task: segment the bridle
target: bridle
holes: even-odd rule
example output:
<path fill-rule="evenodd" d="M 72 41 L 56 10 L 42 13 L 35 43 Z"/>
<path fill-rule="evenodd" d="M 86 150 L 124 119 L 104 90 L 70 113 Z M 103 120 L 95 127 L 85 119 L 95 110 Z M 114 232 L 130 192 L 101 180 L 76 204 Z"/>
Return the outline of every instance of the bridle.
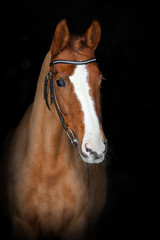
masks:
<path fill-rule="evenodd" d="M 51 101 L 50 104 L 52 104 L 54 102 L 55 107 L 58 114 L 61 122 L 73 146 L 77 146 L 78 141 L 77 140 L 77 139 L 70 128 L 68 128 L 64 120 L 62 113 L 60 111 L 56 102 L 53 85 L 53 76 L 51 70 L 50 70 L 48 74 L 47 74 L 45 78 L 44 89 L 44 98 L 46 102 L 46 104 L 49 110 L 50 110 L 49 103 L 48 105 L 47 93 L 48 81 L 49 83 L 50 93 L 50 97 Z M 81 65 L 90 64 L 88 63 L 96 62 L 96 58 L 94 58 L 87 60 L 83 61 L 79 61 L 63 60 L 59 60 L 51 61 L 49 65 L 51 67 L 56 64 L 66 64 Z"/>

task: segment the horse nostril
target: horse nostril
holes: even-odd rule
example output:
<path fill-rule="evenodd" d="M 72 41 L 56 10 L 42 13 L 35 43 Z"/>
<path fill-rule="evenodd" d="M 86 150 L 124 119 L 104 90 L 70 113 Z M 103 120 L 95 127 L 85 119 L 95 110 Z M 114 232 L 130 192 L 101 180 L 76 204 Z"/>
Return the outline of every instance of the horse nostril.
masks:
<path fill-rule="evenodd" d="M 85 145 L 86 151 L 87 152 L 89 152 L 91 157 L 95 160 L 100 158 L 102 154 L 98 154 L 98 153 L 89 148 Z"/>
<path fill-rule="evenodd" d="M 86 152 L 88 152 L 92 153 L 92 151 L 93 150 L 89 149 L 85 144 Z"/>
<path fill-rule="evenodd" d="M 87 153 L 88 151 L 91 155 L 93 153 L 92 149 L 88 148 L 86 143 L 85 145 L 85 149 Z"/>

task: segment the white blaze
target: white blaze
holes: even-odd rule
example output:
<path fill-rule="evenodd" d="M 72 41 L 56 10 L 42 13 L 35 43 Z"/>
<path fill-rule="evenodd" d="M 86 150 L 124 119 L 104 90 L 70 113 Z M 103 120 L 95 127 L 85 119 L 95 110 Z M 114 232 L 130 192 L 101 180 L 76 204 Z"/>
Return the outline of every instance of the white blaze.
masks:
<path fill-rule="evenodd" d="M 86 146 L 93 151 L 99 154 L 101 154 L 105 151 L 105 146 L 103 142 L 102 136 L 98 119 L 95 109 L 94 105 L 95 105 L 89 93 L 89 89 L 90 91 L 88 80 L 89 76 L 86 65 L 77 65 L 74 72 L 72 76 L 70 76 L 70 80 L 72 83 L 74 87 L 75 93 L 81 105 L 84 116 L 84 121 L 85 131 L 82 143 L 82 151 L 89 157 L 90 153 L 86 151 Z M 92 163 L 96 163 L 96 161 L 96 160 L 91 159 L 89 160 L 88 158 L 87 162 Z M 102 161 L 104 160 L 100 159 L 98 161 L 97 159 L 97 163 Z"/>

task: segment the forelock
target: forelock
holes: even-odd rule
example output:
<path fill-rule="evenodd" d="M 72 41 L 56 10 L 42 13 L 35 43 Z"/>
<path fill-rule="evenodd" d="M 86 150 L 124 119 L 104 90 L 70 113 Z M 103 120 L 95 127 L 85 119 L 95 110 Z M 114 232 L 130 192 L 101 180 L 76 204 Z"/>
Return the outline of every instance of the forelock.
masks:
<path fill-rule="evenodd" d="M 73 50 L 77 52 L 77 51 L 81 49 L 82 51 L 83 47 L 87 46 L 86 45 L 85 38 L 84 36 L 78 36 L 72 35 L 70 41 L 70 45 Z"/>

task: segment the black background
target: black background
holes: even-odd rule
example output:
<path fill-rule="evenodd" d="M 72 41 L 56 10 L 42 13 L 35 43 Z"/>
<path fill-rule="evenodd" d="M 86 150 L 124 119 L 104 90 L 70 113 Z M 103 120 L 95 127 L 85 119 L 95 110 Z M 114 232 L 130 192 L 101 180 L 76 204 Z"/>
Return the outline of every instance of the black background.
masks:
<path fill-rule="evenodd" d="M 158 7 L 153 1 L 149 3 L 143 1 L 138 3 L 122 3 L 122 1 L 102 2 L 90 1 L 60 1 L 48 0 L 30 1 L 24 0 L 8 3 L 2 8 L 1 33 L 1 81 L 0 85 L 1 93 L 0 103 L 1 115 L 1 152 L 4 137 L 10 129 L 17 125 L 28 106 L 33 100 L 40 68 L 46 53 L 49 49 L 56 25 L 61 19 L 66 18 L 71 33 L 81 34 L 87 30 L 94 18 L 100 22 L 102 29 L 102 35 L 101 42 L 96 51 L 96 56 L 101 70 L 106 79 L 102 84 L 102 109 L 104 130 L 109 142 L 109 151 L 107 155 L 107 166 L 108 190 L 107 202 L 99 228 L 98 234 L 111 240 L 113 236 L 127 236 L 129 240 L 134 234 L 138 237 L 154 233 L 158 224 L 155 218 L 158 214 L 158 197 L 160 177 L 159 178 L 160 168 L 156 151 L 157 147 L 155 142 L 157 129 L 155 116 L 158 91 L 158 86 L 160 67 L 160 51 L 159 13 Z M 9 224 L 2 214 L 1 219 L 1 232 L 10 235 Z M 154 224 L 154 230 L 151 229 Z"/>

